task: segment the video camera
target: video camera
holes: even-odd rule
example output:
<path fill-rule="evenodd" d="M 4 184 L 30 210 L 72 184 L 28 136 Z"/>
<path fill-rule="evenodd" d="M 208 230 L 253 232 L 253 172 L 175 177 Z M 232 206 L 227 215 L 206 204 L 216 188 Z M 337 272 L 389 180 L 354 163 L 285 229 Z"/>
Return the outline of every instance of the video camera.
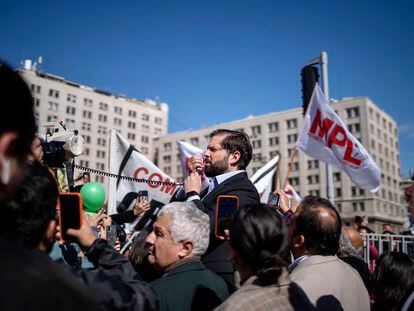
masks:
<path fill-rule="evenodd" d="M 44 152 L 43 161 L 50 167 L 63 167 L 64 162 L 65 162 L 83 154 L 84 150 L 84 140 L 82 136 L 78 134 L 78 130 L 69 131 L 63 123 L 63 121 L 59 122 L 55 122 L 46 124 L 42 126 L 48 129 L 45 136 L 45 139 L 41 138 L 41 144 Z"/>

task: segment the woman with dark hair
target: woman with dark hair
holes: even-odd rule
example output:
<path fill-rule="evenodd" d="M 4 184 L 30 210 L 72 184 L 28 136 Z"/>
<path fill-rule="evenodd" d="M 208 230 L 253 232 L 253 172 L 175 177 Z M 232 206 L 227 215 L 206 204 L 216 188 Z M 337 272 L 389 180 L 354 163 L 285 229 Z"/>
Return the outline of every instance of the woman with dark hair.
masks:
<path fill-rule="evenodd" d="M 239 209 L 232 218 L 230 226 L 230 258 L 240 276 L 242 286 L 220 306 L 215 310 L 272 310 L 276 309 L 281 310 L 311 310 L 312 306 L 303 291 L 295 284 L 290 281 L 285 262 L 281 257 L 287 245 L 285 224 L 280 215 L 264 204 L 247 205 Z"/>
<path fill-rule="evenodd" d="M 375 270 L 373 276 L 373 285 L 374 301 L 373 310 L 399 310 L 399 305 L 403 303 L 403 299 L 414 285 L 414 262 L 412 258 L 406 254 L 401 252 L 385 252 L 379 258 L 378 265 Z"/>
<path fill-rule="evenodd" d="M 147 259 L 148 257 L 148 248 L 145 241 L 147 237 L 153 230 L 152 226 L 149 226 L 142 229 L 136 237 L 131 247 L 131 250 L 128 257 L 133 267 L 137 271 L 144 281 L 149 282 L 159 278 L 161 274 L 157 271 L 155 269 L 152 265 L 150 265 Z"/>

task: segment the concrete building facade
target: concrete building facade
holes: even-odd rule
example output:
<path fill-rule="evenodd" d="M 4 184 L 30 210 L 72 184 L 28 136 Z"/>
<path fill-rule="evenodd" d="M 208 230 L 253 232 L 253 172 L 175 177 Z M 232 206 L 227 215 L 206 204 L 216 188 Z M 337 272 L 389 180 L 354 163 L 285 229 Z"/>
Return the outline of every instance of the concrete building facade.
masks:
<path fill-rule="evenodd" d="M 373 157 L 380 168 L 382 173 L 382 182 L 381 189 L 375 194 L 363 190 L 352 183 L 347 175 L 333 167 L 335 204 L 346 222 L 352 222 L 355 215 L 367 215 L 370 220 L 370 225 L 376 232 L 380 232 L 382 223 L 391 223 L 398 229 L 406 212 L 404 202 L 400 188 L 400 166 L 397 124 L 392 118 L 366 97 L 350 98 L 330 103 L 345 123 L 352 134 L 360 140 Z M 194 131 L 187 131 L 171 134 L 155 139 L 154 144 L 154 160 L 163 171 L 180 181 L 183 179 L 178 149 L 176 140 L 183 140 L 204 149 L 210 132 L 218 128 L 224 128 L 242 130 L 247 133 L 250 137 L 253 148 L 253 159 L 247 170 L 250 176 L 267 162 L 278 152 L 281 156 L 281 173 L 282 181 L 286 173 L 291 153 L 293 152 L 300 129 L 302 120 L 302 109 L 296 109 L 272 113 L 260 116 L 251 116 L 241 120 L 220 124 Z M 309 157 L 300 151 L 294 163 L 289 180 L 291 185 L 302 195 L 311 194 L 327 197 L 326 180 L 326 168 L 325 164 Z"/>
<path fill-rule="evenodd" d="M 164 103 L 159 104 L 151 100 L 139 100 L 117 95 L 70 81 L 58 76 L 36 71 L 27 66 L 19 71 L 20 75 L 25 79 L 31 89 L 35 104 L 35 114 L 38 127 L 38 133 L 46 133 L 47 129 L 41 127 L 48 123 L 56 121 L 63 121 L 69 130 L 77 129 L 85 141 L 85 149 L 84 154 L 76 158 L 76 163 L 83 166 L 104 171 L 108 171 L 109 143 L 109 134 L 111 129 L 117 130 L 132 144 L 144 154 L 150 157 L 153 153 L 152 142 L 154 138 L 166 135 L 168 130 L 168 105 Z M 108 181 L 101 176 L 90 176 L 95 180 L 102 182 L 106 185 Z"/>

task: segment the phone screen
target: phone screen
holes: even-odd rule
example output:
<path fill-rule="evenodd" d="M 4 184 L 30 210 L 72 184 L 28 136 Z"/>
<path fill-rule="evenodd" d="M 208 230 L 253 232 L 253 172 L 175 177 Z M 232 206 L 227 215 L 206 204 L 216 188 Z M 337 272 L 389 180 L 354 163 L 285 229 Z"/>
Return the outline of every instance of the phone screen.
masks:
<path fill-rule="evenodd" d="M 148 200 L 148 191 L 144 190 L 138 192 L 138 197 L 141 197 L 147 200 Z"/>
<path fill-rule="evenodd" d="M 272 207 L 279 207 L 280 195 L 278 193 L 274 194 L 273 193 L 269 193 L 268 201 L 267 204 Z"/>
<path fill-rule="evenodd" d="M 67 235 L 66 232 L 69 228 L 78 229 L 80 228 L 81 224 L 82 206 L 81 199 L 80 195 L 76 194 L 71 194 L 65 193 L 67 194 L 60 194 L 59 197 L 60 204 L 59 207 L 59 221 L 61 232 L 62 240 L 66 243 L 76 241 L 76 239 Z"/>
<path fill-rule="evenodd" d="M 224 230 L 229 229 L 230 221 L 232 217 L 237 210 L 238 206 L 238 197 L 234 196 L 219 196 L 217 200 L 216 223 L 216 236 L 224 236 Z"/>

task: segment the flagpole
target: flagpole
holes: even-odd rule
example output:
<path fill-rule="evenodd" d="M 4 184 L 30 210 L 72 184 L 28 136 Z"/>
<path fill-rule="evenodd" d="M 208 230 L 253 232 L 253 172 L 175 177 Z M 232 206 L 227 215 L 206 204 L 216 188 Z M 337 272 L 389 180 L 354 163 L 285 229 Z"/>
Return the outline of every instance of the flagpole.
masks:
<path fill-rule="evenodd" d="M 329 103 L 329 92 L 328 71 L 328 57 L 327 53 L 323 51 L 321 54 L 320 59 L 320 63 L 322 71 L 322 80 L 323 92 L 325 96 L 328 103 Z M 327 164 L 326 165 L 326 169 L 327 189 L 327 197 L 330 202 L 334 203 L 334 194 L 333 179 L 332 166 Z"/>
<path fill-rule="evenodd" d="M 329 104 L 329 93 L 328 70 L 328 55 L 324 50 L 320 55 L 320 56 L 313 59 L 308 62 L 307 65 L 314 65 L 318 64 L 321 66 L 322 86 L 322 90 L 327 101 Z M 334 203 L 334 195 L 333 178 L 332 167 L 328 164 L 326 164 L 326 169 L 327 191 L 327 198 L 330 202 Z"/>
<path fill-rule="evenodd" d="M 117 169 L 117 149 L 115 146 L 114 137 L 115 139 L 115 133 L 113 129 L 110 131 L 109 148 L 109 172 L 114 173 L 118 173 Z M 108 201 L 107 200 L 108 207 L 107 209 L 108 215 L 117 213 L 116 210 L 116 186 L 117 180 L 113 178 L 109 178 L 109 182 Z"/>
<path fill-rule="evenodd" d="M 299 149 L 295 148 L 290 158 L 290 160 L 287 173 L 284 181 L 282 190 L 284 190 L 286 187 L 288 183 L 289 177 L 292 170 L 293 164 L 298 152 L 298 150 Z"/>

